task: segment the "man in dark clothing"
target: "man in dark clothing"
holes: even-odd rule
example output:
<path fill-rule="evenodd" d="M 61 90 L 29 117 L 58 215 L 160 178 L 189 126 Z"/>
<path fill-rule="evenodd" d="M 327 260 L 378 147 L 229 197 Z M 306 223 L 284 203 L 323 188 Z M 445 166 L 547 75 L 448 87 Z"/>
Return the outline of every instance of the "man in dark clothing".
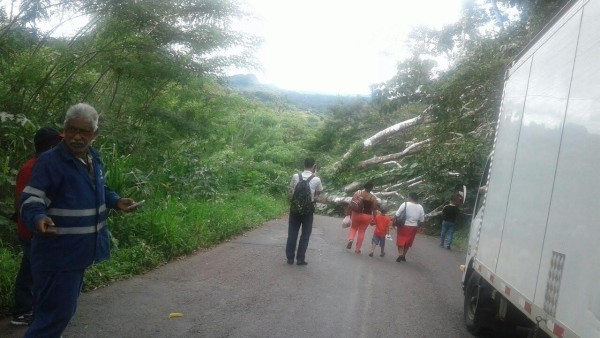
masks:
<path fill-rule="evenodd" d="M 16 180 L 15 199 L 14 206 L 19 240 L 23 254 L 21 260 L 20 267 L 15 282 L 15 302 L 11 324 L 16 325 L 29 325 L 32 320 L 33 296 L 33 279 L 31 274 L 30 257 L 30 253 L 32 233 L 27 229 L 19 217 L 20 197 L 21 193 L 27 185 L 31 176 L 32 169 L 38 156 L 57 145 L 63 137 L 54 129 L 46 127 L 40 129 L 35 133 L 34 138 L 35 155 L 24 164 L 19 171 Z"/>
<path fill-rule="evenodd" d="M 55 147 L 39 156 L 33 169 L 31 178 L 21 195 L 21 217 L 28 229 L 33 232 L 30 260 L 35 292 L 33 321 L 25 335 L 27 338 L 50 337 L 60 337 L 76 310 L 77 302 L 82 286 L 85 269 L 91 265 L 109 258 L 109 237 L 107 225 L 108 209 L 114 209 L 129 212 L 136 210 L 133 199 L 121 197 L 106 186 L 103 165 L 98 152 L 91 146 L 98 133 L 98 113 L 92 106 L 81 103 L 70 107 L 66 114 L 64 124 L 64 139 Z"/>
<path fill-rule="evenodd" d="M 446 248 L 450 251 L 453 238 L 454 231 L 454 227 L 457 219 L 460 214 L 460 210 L 458 206 L 462 205 L 463 201 L 462 192 L 457 192 L 452 196 L 450 204 L 445 206 L 442 211 L 443 219 L 441 227 L 441 232 L 440 247 L 444 247 L 444 243 L 446 238 L 446 234 L 448 234 L 448 240 L 446 244 Z"/>
<path fill-rule="evenodd" d="M 295 208 L 291 207 L 290 209 L 288 229 L 288 237 L 286 247 L 286 255 L 288 264 L 293 264 L 295 256 L 298 265 L 308 265 L 305 259 L 305 255 L 312 230 L 314 208 L 310 208 L 310 210 L 302 213 L 294 211 Z M 314 197 L 323 191 L 321 180 L 315 176 L 316 169 L 315 160 L 312 158 L 306 158 L 304 161 L 304 171 L 293 175 L 290 184 L 290 195 L 292 196 L 299 182 L 309 180 L 311 199 L 314 204 Z M 296 249 L 298 234 L 301 227 L 302 231 L 298 245 L 298 251 Z"/>

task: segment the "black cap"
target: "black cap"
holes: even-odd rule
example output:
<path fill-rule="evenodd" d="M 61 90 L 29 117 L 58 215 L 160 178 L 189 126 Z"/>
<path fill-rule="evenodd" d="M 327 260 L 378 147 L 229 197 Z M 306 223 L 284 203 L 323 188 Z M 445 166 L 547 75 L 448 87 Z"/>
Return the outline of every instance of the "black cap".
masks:
<path fill-rule="evenodd" d="M 40 129 L 35 133 L 34 138 L 34 142 L 36 153 L 39 154 L 48 150 L 58 144 L 62 139 L 61 134 L 56 130 L 49 127 L 45 127 Z"/>

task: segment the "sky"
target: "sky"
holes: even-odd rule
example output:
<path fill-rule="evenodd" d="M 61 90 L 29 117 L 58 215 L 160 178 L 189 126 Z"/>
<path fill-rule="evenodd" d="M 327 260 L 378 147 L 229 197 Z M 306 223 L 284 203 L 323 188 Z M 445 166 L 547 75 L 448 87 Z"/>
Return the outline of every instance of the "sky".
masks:
<path fill-rule="evenodd" d="M 405 41 L 412 28 L 421 25 L 438 28 L 458 20 L 463 0 L 304 0 L 300 1 L 282 0 L 237 0 L 257 17 L 256 21 L 240 23 L 237 28 L 257 35 L 265 41 L 256 55 L 262 70 L 233 70 L 230 74 L 252 73 L 256 75 L 261 83 L 274 85 L 283 89 L 305 92 L 341 95 L 370 95 L 370 85 L 391 79 L 395 75 L 397 63 L 409 56 Z M 88 20 L 84 17 L 72 20 L 69 25 L 64 25 L 61 29 L 71 30 L 84 24 Z M 0 0 L 0 5 L 7 5 L 10 1 Z M 64 34 L 58 29 L 57 34 Z"/>
<path fill-rule="evenodd" d="M 370 94 L 369 85 L 387 80 L 395 76 L 397 63 L 409 56 L 404 43 L 412 27 L 422 25 L 438 28 L 458 20 L 461 9 L 462 0 L 307 0 L 300 1 L 275 0 L 241 0 L 261 21 L 245 24 L 244 29 L 263 38 L 264 42 L 257 55 L 262 67 L 262 72 L 253 71 L 262 83 L 275 85 L 284 89 L 306 92 L 341 95 L 357 95 Z"/>

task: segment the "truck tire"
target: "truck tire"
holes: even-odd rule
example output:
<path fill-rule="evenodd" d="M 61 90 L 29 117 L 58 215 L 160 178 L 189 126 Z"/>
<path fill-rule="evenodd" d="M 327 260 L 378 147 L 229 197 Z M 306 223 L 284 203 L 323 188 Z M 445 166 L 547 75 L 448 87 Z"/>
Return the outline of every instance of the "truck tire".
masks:
<path fill-rule="evenodd" d="M 472 272 L 465 287 L 464 312 L 464 316 L 465 324 L 469 332 L 477 336 L 481 334 L 484 330 L 490 326 L 494 317 L 495 309 L 489 288 L 479 274 Z"/>

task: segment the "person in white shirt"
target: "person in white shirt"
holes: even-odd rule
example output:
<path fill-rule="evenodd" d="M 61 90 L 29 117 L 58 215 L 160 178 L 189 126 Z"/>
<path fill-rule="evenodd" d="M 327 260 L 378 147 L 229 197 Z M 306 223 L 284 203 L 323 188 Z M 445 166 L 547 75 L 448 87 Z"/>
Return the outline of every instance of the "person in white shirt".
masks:
<path fill-rule="evenodd" d="M 290 209 L 288 228 L 288 236 L 286 246 L 286 255 L 288 264 L 293 264 L 296 257 L 297 265 L 307 265 L 305 257 L 312 229 L 314 210 L 314 198 L 323 191 L 323 187 L 320 178 L 316 176 L 316 161 L 312 158 L 306 158 L 304 161 L 304 172 L 293 174 L 290 184 L 290 196 L 292 196 L 301 178 L 304 181 L 308 180 L 312 200 L 313 204 L 310 210 L 300 212 L 294 210 L 292 205 Z M 298 234 L 301 227 L 302 229 L 300 238 L 298 242 Z"/>
<path fill-rule="evenodd" d="M 399 217 L 404 210 L 406 214 L 406 220 L 404 225 L 397 228 L 397 242 L 399 257 L 395 260 L 398 262 L 406 261 L 406 254 L 413 243 L 420 223 L 424 222 L 424 211 L 422 206 L 418 202 L 418 196 L 415 192 L 411 192 L 408 197 L 408 201 L 401 204 L 398 210 L 396 211 L 395 216 Z"/>

